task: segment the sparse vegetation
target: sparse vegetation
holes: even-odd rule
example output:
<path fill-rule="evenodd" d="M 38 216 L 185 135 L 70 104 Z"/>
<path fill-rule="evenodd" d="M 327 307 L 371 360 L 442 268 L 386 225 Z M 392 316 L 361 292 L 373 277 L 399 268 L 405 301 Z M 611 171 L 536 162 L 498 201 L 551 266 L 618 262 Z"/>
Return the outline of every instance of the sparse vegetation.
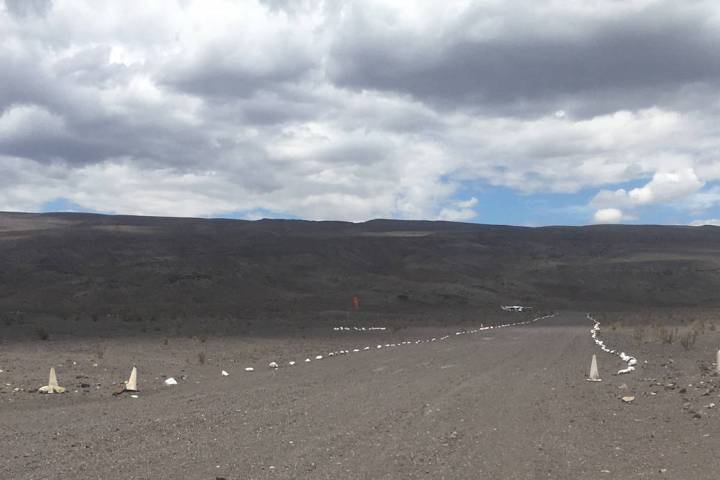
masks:
<path fill-rule="evenodd" d="M 680 337 L 680 342 L 683 347 L 686 351 L 690 350 L 694 345 L 697 339 L 698 334 L 698 330 L 686 330 Z"/>
<path fill-rule="evenodd" d="M 644 339 L 645 333 L 645 328 L 643 327 L 635 327 L 633 330 L 633 340 L 634 340 L 636 344 L 642 343 Z"/>
<path fill-rule="evenodd" d="M 614 330 L 617 323 L 617 329 L 632 327 L 632 338 L 636 344 L 647 343 L 660 343 L 666 345 L 680 344 L 685 351 L 693 349 L 699 338 L 705 335 L 715 335 L 718 330 L 717 311 L 700 309 L 694 310 L 651 310 L 639 312 L 605 313 L 602 317 L 610 329 Z"/>
<path fill-rule="evenodd" d="M 198 362 L 200 365 L 204 365 L 206 361 L 206 353 L 203 351 L 202 351 L 198 353 Z"/>
<path fill-rule="evenodd" d="M 678 330 L 677 328 L 659 327 L 656 326 L 655 329 L 656 334 L 656 338 L 660 340 L 664 344 L 673 344 L 677 337 Z"/>

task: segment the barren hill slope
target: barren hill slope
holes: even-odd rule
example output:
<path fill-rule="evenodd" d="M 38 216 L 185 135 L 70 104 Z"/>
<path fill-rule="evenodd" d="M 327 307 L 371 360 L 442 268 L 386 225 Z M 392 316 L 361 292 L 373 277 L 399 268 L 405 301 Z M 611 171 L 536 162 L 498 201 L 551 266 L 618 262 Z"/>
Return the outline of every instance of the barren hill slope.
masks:
<path fill-rule="evenodd" d="M 458 309 L 496 308 L 501 303 L 519 303 L 553 307 L 594 307 L 718 305 L 720 298 L 720 227 L 624 226 L 556 227 L 533 228 L 422 221 L 377 220 L 361 223 L 272 220 L 250 221 L 66 214 L 0 213 L 0 312 L 18 311 L 69 315 L 173 315 L 203 313 L 235 315 L 257 312 L 313 312 L 348 309 L 351 295 L 359 295 L 364 311 L 403 312 Z"/>

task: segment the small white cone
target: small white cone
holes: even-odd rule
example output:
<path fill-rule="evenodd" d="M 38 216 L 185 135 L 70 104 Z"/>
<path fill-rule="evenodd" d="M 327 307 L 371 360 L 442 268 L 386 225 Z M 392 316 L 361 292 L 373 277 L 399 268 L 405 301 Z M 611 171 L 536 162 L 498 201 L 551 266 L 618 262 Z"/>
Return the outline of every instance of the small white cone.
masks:
<path fill-rule="evenodd" d="M 591 362 L 590 373 L 589 378 L 586 379 L 589 381 L 597 382 L 602 381 L 599 375 L 596 356 L 597 355 L 593 354 Z"/>
<path fill-rule="evenodd" d="M 129 378 L 126 382 L 125 385 L 125 391 L 133 392 L 137 392 L 138 391 L 137 382 L 137 371 L 136 367 L 133 367 Z"/>
<path fill-rule="evenodd" d="M 55 388 L 59 386 L 54 368 L 55 367 L 51 367 L 49 375 L 49 379 L 48 386 L 52 388 Z"/>
<path fill-rule="evenodd" d="M 49 375 L 49 380 L 47 386 L 40 387 L 38 390 L 41 393 L 46 393 L 50 394 L 55 393 L 65 393 L 65 388 L 59 386 L 54 368 L 55 367 L 51 367 Z"/>

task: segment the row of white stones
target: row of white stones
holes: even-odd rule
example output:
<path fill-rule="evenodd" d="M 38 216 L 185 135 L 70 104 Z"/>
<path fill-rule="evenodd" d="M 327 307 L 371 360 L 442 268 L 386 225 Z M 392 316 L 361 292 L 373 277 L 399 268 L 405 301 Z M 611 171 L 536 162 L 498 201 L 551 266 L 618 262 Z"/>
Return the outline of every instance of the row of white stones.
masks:
<path fill-rule="evenodd" d="M 329 352 L 324 355 L 320 354 L 313 356 L 316 361 L 331 357 L 355 354 L 372 350 L 377 350 L 385 348 L 393 348 L 403 346 L 415 345 L 440 341 L 444 341 L 452 337 L 447 333 L 444 336 L 402 341 L 397 343 L 391 343 L 379 344 L 372 346 L 357 347 L 350 349 L 346 349 Z M 526 325 L 555 316 L 555 313 L 520 322 L 510 323 L 492 326 L 481 326 L 475 329 L 457 331 L 453 336 L 459 336 L 467 334 L 476 334 L 484 331 L 515 326 Z M 279 363 L 272 361 L 268 365 L 269 368 L 276 369 L 280 367 Z M 293 360 L 286 363 L 288 367 L 294 366 L 299 363 Z M 304 363 L 311 363 L 313 360 L 310 356 L 304 359 Z M 250 372 L 254 371 L 254 367 L 246 367 L 245 371 Z"/>
<path fill-rule="evenodd" d="M 599 339 L 598 335 L 600 328 L 600 322 L 593 318 L 591 314 L 587 313 L 587 318 L 595 323 L 591 331 L 591 335 L 594 341 L 604 352 L 616 355 L 620 357 L 622 361 L 626 363 L 626 368 L 619 370 L 616 374 L 624 374 L 629 373 L 635 370 L 635 365 L 638 363 L 636 358 L 623 352 L 612 349 L 606 346 L 603 340 Z"/>
<path fill-rule="evenodd" d="M 388 327 L 359 327 L 355 326 L 351 327 L 341 326 L 337 326 L 339 327 L 333 327 L 333 331 L 386 331 Z"/>

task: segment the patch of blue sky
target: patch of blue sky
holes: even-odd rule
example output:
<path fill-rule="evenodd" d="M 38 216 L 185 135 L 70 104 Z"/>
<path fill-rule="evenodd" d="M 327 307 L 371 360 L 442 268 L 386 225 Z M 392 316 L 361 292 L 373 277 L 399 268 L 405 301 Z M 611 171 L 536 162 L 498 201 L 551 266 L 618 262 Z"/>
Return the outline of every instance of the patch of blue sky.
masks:
<path fill-rule="evenodd" d="M 46 202 L 39 207 L 38 211 L 42 213 L 59 212 L 72 212 L 95 213 L 114 213 L 112 212 L 103 212 L 84 207 L 64 197 L 59 197 L 47 202 Z"/>

